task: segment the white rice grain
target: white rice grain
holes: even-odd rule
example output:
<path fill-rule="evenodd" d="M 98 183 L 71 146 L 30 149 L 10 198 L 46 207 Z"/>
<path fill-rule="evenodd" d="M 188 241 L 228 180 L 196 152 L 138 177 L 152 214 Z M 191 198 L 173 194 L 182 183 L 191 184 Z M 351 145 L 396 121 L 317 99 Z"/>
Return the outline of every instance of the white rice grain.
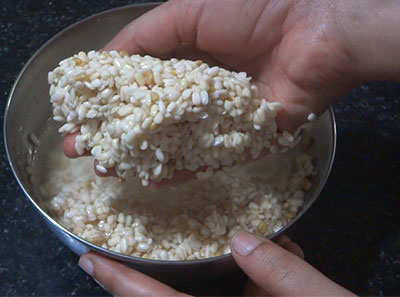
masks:
<path fill-rule="evenodd" d="M 114 165 L 117 175 L 123 178 L 139 175 L 146 185 L 149 178 L 158 181 L 171 175 L 178 168 L 176 160 L 190 160 L 190 162 L 179 162 L 179 169 L 191 170 L 204 166 L 211 167 L 231 166 L 250 157 L 256 158 L 264 148 L 274 152 L 282 151 L 283 147 L 293 147 L 303 127 L 292 135 L 287 132 L 279 132 L 275 119 L 281 107 L 280 103 L 268 101 L 258 96 L 257 87 L 250 83 L 251 78 L 244 72 L 231 72 L 219 67 L 210 67 L 201 61 L 171 59 L 165 61 L 148 56 L 129 55 L 118 51 L 102 52 L 91 51 L 87 53 L 82 52 L 60 62 L 58 66 L 48 74 L 50 101 L 53 106 L 54 120 L 65 123 L 58 132 L 64 135 L 80 131 L 90 131 L 87 136 L 76 139 L 75 147 L 79 155 L 99 145 L 103 154 L 95 156 L 100 165 L 107 169 Z M 153 176 L 151 170 L 157 166 L 158 159 L 155 155 L 164 139 L 168 139 L 168 145 L 162 149 L 164 156 L 168 161 L 168 170 L 163 170 L 160 175 Z M 192 143 L 191 149 L 182 150 L 180 144 Z M 206 133 L 214 136 L 205 140 L 200 136 Z M 315 114 L 310 114 L 307 119 L 313 122 L 316 118 Z M 231 135 L 247 135 L 245 143 L 241 137 Z M 200 146 L 199 141 L 203 141 L 202 150 L 194 149 Z M 279 148 L 269 148 L 278 142 Z M 131 166 L 117 166 L 123 162 Z M 221 139 L 227 140 L 222 146 Z M 113 146 L 114 141 L 118 142 L 118 146 Z M 219 156 L 225 156 L 223 162 Z"/>

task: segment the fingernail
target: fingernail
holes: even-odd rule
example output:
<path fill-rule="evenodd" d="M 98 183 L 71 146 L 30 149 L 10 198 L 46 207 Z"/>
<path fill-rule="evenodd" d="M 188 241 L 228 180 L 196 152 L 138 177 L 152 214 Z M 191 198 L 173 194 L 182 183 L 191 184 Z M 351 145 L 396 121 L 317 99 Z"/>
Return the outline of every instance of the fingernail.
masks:
<path fill-rule="evenodd" d="M 262 240 L 248 232 L 240 231 L 233 237 L 232 242 L 232 246 L 233 250 L 242 256 L 246 256 L 248 255 L 256 248 L 261 244 L 262 244 Z"/>
<path fill-rule="evenodd" d="M 94 268 L 93 263 L 86 257 L 81 257 L 78 263 L 81 268 L 87 273 L 91 276 L 93 276 Z"/>

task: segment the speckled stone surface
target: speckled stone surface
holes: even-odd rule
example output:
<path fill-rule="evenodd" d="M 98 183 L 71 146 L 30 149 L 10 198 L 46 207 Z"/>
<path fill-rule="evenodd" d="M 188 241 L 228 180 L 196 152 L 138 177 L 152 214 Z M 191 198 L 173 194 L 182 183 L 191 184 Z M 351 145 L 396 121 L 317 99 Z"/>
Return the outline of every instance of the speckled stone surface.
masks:
<path fill-rule="evenodd" d="M 400 295 L 400 84 L 383 82 L 365 85 L 353 91 L 335 106 L 338 128 L 338 145 L 336 159 L 331 176 L 321 196 L 305 216 L 289 231 L 305 251 L 307 260 L 329 277 L 358 294 L 365 295 Z M 41 219 L 23 196 L 12 175 L 5 156 L 2 136 L 0 142 L 0 295 L 10 296 L 21 295 L 64 296 L 70 295 L 87 296 L 103 296 L 108 294 L 103 290 L 77 266 L 77 257 L 52 235 Z M 18 73 L 29 58 L 42 44 L 59 31 L 78 20 L 97 12 L 110 8 L 143 1 L 96 1 L 96 5 L 89 1 L 42 1 L 4 0 L 0 8 L 0 116 L 1 124 L 8 94 Z M 224 281 L 216 280 L 211 284 L 199 283 L 195 286 L 182 285 L 187 291 L 201 295 L 239 295 L 242 276 L 228 275 Z"/>

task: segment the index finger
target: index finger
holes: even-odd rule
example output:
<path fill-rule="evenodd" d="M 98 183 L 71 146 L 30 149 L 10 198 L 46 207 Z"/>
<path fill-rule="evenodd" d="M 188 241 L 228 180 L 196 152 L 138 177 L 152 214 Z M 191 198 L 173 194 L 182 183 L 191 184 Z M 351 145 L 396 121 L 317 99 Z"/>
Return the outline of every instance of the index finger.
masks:
<path fill-rule="evenodd" d="M 82 256 L 79 261 L 80 266 L 109 292 L 116 296 L 188 296 L 188 295 L 181 293 L 166 285 L 139 272 L 129 268 L 123 264 L 103 256 L 93 253 L 89 253 Z"/>

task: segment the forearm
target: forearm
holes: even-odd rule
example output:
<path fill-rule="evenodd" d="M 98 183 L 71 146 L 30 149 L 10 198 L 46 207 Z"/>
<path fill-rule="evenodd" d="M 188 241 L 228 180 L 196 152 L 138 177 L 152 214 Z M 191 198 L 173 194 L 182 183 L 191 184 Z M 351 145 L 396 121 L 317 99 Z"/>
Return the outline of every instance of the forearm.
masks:
<path fill-rule="evenodd" d="M 349 55 L 354 59 L 357 73 L 364 81 L 383 80 L 400 80 L 400 1 L 394 0 L 358 0 L 354 1 L 344 0 L 342 6 L 338 12 L 338 22 L 340 22 L 346 39 L 347 39 Z"/>

